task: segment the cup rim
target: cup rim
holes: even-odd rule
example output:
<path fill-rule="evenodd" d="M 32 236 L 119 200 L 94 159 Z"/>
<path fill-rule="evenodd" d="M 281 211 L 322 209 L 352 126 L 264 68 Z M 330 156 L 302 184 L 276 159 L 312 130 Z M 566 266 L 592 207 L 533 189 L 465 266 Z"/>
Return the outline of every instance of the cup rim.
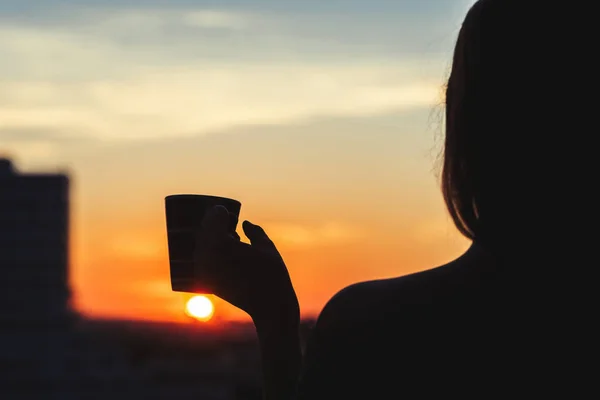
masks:
<path fill-rule="evenodd" d="M 220 196 L 213 195 L 193 194 L 173 194 L 165 197 L 165 201 L 172 199 L 195 198 L 201 198 L 219 200 L 225 200 L 227 201 L 236 203 L 241 205 L 241 202 L 237 200 L 231 198 Z"/>

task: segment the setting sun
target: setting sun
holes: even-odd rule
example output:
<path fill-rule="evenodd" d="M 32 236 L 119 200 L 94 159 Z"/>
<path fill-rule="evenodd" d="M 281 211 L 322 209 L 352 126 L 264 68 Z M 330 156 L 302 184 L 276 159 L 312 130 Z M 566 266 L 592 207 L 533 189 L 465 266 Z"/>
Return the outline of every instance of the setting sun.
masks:
<path fill-rule="evenodd" d="M 214 313 L 214 306 L 212 302 L 209 298 L 205 296 L 199 295 L 200 296 L 195 296 L 189 299 L 186 304 L 186 313 L 192 317 L 199 320 L 204 321 L 210 320 Z"/>

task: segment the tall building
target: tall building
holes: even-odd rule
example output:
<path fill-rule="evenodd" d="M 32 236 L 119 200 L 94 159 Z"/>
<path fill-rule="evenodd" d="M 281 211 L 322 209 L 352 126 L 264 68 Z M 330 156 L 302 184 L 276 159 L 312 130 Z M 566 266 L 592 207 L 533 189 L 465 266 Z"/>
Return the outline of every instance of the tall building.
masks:
<path fill-rule="evenodd" d="M 0 398 L 3 391 L 22 394 L 19 398 L 30 398 L 23 395 L 29 390 L 40 390 L 55 385 L 56 379 L 61 373 L 62 363 L 61 358 L 68 340 L 69 321 L 71 317 L 69 303 L 70 293 L 68 281 L 69 203 L 69 176 L 58 174 L 30 174 L 18 173 L 9 160 L 0 159 L 0 360 Z M 50 396 L 51 390 L 46 389 L 45 394 Z"/>

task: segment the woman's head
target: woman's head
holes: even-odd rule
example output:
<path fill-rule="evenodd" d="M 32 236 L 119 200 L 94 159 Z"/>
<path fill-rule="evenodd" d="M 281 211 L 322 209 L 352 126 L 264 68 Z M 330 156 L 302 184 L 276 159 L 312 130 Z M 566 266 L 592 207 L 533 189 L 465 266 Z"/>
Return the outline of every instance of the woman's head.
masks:
<path fill-rule="evenodd" d="M 554 121 L 536 112 L 541 107 L 551 114 L 558 100 L 552 95 L 556 87 L 546 80 L 547 72 L 555 73 L 549 54 L 553 51 L 551 33 L 555 28 L 540 16 L 540 5 L 548 2 L 521 0 L 480 0 L 471 8 L 464 21 L 456 44 L 451 73 L 446 91 L 446 131 L 442 177 L 442 188 L 447 207 L 458 229 L 469 239 L 487 238 L 491 240 L 518 233 L 539 198 L 535 183 L 542 163 L 549 162 L 539 150 L 539 135 L 547 133 Z"/>

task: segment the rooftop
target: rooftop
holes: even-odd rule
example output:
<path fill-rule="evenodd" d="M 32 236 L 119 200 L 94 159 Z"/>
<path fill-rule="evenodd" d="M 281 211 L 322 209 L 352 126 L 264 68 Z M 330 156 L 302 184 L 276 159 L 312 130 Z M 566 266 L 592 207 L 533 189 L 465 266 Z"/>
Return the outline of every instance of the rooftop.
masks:
<path fill-rule="evenodd" d="M 0 175 L 11 175 L 15 173 L 15 171 L 12 163 L 9 159 L 1 158 L 0 159 Z"/>
<path fill-rule="evenodd" d="M 68 173 L 61 171 L 36 172 L 32 173 L 20 173 L 11 160 L 7 158 L 0 157 L 0 178 L 10 178 L 15 177 L 33 179 L 64 179 L 68 179 Z"/>

